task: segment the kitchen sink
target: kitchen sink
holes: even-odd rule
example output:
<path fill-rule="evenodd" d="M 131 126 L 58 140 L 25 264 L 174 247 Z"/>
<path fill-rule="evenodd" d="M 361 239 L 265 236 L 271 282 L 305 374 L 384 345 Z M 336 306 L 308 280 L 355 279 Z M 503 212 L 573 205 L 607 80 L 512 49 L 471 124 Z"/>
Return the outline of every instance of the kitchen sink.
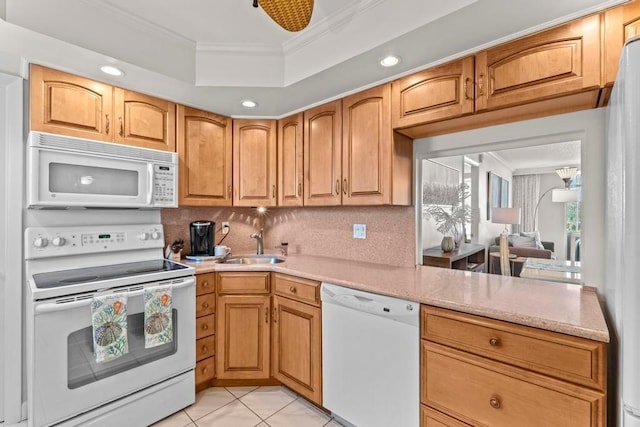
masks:
<path fill-rule="evenodd" d="M 233 256 L 226 259 L 223 263 L 226 264 L 275 264 L 284 262 L 286 258 L 273 255 L 247 255 L 245 256 Z"/>

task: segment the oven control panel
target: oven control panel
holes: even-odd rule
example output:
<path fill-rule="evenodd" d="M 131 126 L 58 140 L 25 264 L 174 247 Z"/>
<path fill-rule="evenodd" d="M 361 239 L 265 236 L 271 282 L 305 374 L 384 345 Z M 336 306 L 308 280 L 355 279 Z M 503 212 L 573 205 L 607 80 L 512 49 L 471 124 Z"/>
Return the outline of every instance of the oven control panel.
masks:
<path fill-rule="evenodd" d="M 26 259 L 34 259 L 61 256 L 78 255 L 100 252 L 112 252 L 164 247 L 164 236 L 162 224 L 144 224 L 140 225 L 120 225 L 98 226 L 68 227 L 30 227 L 25 230 L 25 251 Z"/>

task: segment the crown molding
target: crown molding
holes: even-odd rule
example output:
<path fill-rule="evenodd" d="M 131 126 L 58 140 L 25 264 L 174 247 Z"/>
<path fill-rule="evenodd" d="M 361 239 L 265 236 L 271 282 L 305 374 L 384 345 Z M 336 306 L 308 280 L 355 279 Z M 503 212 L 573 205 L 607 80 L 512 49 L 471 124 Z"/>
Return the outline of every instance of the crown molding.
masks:
<path fill-rule="evenodd" d="M 193 49 L 197 42 L 165 27 L 152 22 L 138 15 L 124 11 L 107 0 L 79 0 L 93 7 L 99 7 L 116 15 L 122 19 L 121 23 L 128 26 L 133 29 L 137 30 L 141 30 L 145 32 L 160 35 L 163 37 L 170 39 L 186 47 Z"/>
<path fill-rule="evenodd" d="M 231 54 L 236 53 L 240 55 L 252 54 L 253 55 L 276 55 L 284 56 L 282 46 L 270 44 L 257 44 L 235 43 L 196 42 L 196 52 L 223 52 L 227 54 Z"/>

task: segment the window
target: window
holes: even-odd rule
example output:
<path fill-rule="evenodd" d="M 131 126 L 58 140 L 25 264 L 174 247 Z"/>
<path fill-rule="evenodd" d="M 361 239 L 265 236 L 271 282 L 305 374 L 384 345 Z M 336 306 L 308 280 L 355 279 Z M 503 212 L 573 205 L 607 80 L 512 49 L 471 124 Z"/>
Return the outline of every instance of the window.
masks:
<path fill-rule="evenodd" d="M 580 233 L 581 229 L 581 201 L 579 200 L 576 202 L 570 202 L 566 204 L 565 214 L 566 232 L 569 233 Z M 582 183 L 582 179 L 581 174 L 577 174 L 573 179 L 570 184 L 570 188 L 578 188 L 581 192 Z"/>

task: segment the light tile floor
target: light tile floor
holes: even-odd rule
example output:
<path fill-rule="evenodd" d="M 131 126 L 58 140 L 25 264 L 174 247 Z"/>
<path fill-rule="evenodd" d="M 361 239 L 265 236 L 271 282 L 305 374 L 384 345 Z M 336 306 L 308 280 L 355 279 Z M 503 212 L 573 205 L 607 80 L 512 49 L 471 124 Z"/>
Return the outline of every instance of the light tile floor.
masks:
<path fill-rule="evenodd" d="M 270 427 L 341 427 L 339 423 L 304 399 L 285 387 L 215 387 L 204 390 L 196 395 L 196 403 L 154 424 L 153 427 Z"/>

